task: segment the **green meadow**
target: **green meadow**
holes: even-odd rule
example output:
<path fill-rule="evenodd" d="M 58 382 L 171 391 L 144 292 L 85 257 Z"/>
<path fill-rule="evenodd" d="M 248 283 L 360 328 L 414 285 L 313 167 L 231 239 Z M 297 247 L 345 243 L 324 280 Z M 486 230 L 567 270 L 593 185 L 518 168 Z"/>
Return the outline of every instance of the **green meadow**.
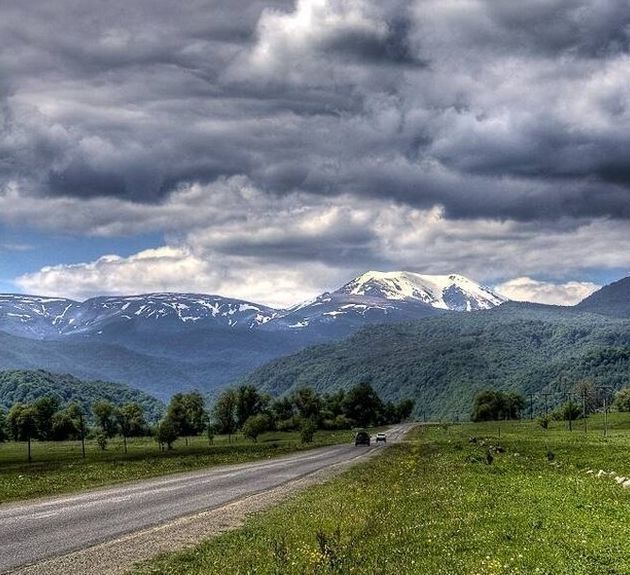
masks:
<path fill-rule="evenodd" d="M 133 575 L 334 575 L 497 575 L 627 575 L 630 571 L 630 489 L 624 489 L 613 477 L 630 475 L 630 417 L 627 413 L 610 415 L 608 435 L 604 437 L 602 416 L 590 417 L 584 432 L 583 421 L 574 422 L 570 433 L 565 424 L 556 422 L 546 431 L 534 422 L 434 425 L 420 426 L 410 433 L 406 442 L 383 450 L 382 455 L 359 465 L 330 482 L 312 488 L 273 509 L 250 517 L 243 528 L 203 542 L 191 550 L 166 555 L 137 567 Z M 608 475 L 596 477 L 600 469 Z"/>
<path fill-rule="evenodd" d="M 301 444 L 299 432 L 271 432 L 262 434 L 256 443 L 239 435 L 227 436 L 215 436 L 211 445 L 205 436 L 177 439 L 172 450 L 161 451 L 153 438 L 131 438 L 127 440 L 127 454 L 121 438 L 109 439 L 106 450 L 101 450 L 94 440 L 86 441 L 86 457 L 82 458 L 82 450 L 80 441 L 50 442 L 32 441 L 32 463 L 26 463 L 27 449 L 25 442 L 0 443 L 0 502 L 52 495 L 127 481 L 220 465 L 234 464 L 285 455 L 296 451 L 351 441 L 353 436 L 352 431 L 316 431 L 312 444 Z"/>

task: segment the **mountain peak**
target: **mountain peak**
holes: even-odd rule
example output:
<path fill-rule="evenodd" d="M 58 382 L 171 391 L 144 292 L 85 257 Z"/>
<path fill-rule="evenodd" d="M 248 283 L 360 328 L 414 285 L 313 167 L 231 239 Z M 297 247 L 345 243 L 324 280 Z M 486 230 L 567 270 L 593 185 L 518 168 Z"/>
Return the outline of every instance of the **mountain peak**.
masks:
<path fill-rule="evenodd" d="M 453 273 L 446 275 L 426 275 L 405 271 L 382 272 L 371 270 L 354 279 L 339 289 L 336 293 L 404 301 L 418 301 L 439 309 L 463 311 L 489 309 L 507 301 L 504 297 L 460 274 Z"/>

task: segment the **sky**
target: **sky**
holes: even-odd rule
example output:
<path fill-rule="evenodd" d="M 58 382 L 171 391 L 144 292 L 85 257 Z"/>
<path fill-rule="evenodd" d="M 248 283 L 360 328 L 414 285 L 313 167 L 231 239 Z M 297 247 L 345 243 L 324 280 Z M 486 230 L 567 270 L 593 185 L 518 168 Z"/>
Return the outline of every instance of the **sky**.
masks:
<path fill-rule="evenodd" d="M 524 3 L 495 0 L 142 0 L 55 0 L 3 0 L 0 6 L 0 291 L 65 296 L 81 300 L 99 294 L 181 291 L 218 294 L 283 307 L 337 287 L 368 270 L 404 270 L 430 274 L 459 273 L 493 287 L 512 298 L 569 305 L 630 271 L 630 7 L 626 0 L 534 0 Z"/>

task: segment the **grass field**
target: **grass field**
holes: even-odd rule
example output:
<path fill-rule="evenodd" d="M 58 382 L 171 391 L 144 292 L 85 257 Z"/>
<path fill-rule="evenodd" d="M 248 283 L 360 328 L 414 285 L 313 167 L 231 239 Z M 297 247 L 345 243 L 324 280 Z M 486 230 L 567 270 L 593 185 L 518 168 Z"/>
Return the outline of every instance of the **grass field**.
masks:
<path fill-rule="evenodd" d="M 610 477 L 598 478 L 587 469 L 611 471 L 630 476 L 630 416 L 619 414 L 610 417 L 611 431 L 603 437 L 601 417 L 589 419 L 587 434 L 579 421 L 570 433 L 560 423 L 545 431 L 533 423 L 470 424 L 417 428 L 407 443 L 393 446 L 379 457 L 353 469 L 329 483 L 311 489 L 275 509 L 250 518 L 244 528 L 200 544 L 192 550 L 168 555 L 136 568 L 134 575 L 280 575 L 347 575 L 494 575 L 627 575 L 630 571 L 630 539 L 627 533 L 630 516 L 630 489 L 624 489 Z M 489 465 L 486 459 L 490 445 L 504 448 Z"/>
<path fill-rule="evenodd" d="M 312 444 L 301 445 L 298 432 L 268 433 L 261 435 L 256 443 L 238 436 L 216 436 L 211 447 L 205 437 L 188 438 L 188 446 L 184 439 L 176 440 L 173 450 L 161 452 L 153 438 L 134 438 L 128 440 L 128 454 L 124 453 L 122 439 L 111 439 L 105 451 L 100 450 L 94 441 L 86 441 L 86 459 L 81 459 L 81 442 L 32 442 L 33 463 L 26 463 L 26 443 L 0 443 L 0 503 L 8 501 L 56 494 L 125 481 L 196 469 L 216 465 L 230 464 L 278 456 L 299 450 L 352 441 L 352 431 L 317 431 Z"/>

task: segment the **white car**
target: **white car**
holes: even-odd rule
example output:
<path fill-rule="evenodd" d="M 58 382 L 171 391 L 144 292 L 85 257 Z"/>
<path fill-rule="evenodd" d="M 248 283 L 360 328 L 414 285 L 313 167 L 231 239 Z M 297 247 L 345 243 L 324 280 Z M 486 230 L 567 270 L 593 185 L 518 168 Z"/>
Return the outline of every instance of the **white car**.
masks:
<path fill-rule="evenodd" d="M 376 434 L 376 443 L 383 442 L 381 443 L 386 443 L 386 434 L 382 432 Z"/>

